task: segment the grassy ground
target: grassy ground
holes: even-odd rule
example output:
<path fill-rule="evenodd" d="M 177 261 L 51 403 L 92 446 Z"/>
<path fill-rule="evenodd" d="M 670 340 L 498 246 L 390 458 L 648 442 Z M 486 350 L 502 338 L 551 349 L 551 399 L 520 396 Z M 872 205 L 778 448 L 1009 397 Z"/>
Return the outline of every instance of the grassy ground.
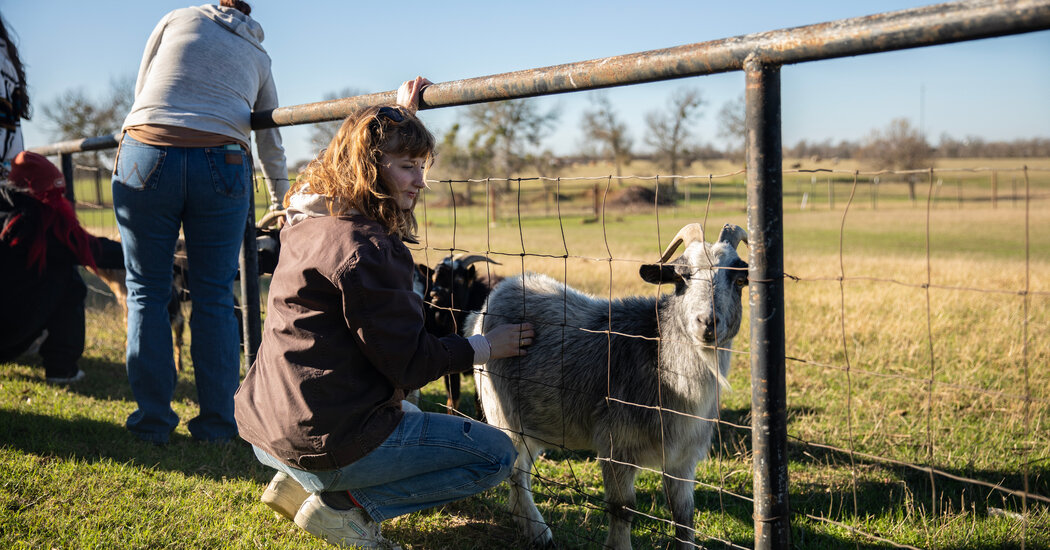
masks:
<path fill-rule="evenodd" d="M 968 182 L 962 202 L 922 183 L 913 202 L 904 182 L 875 201 L 858 191 L 847 211 L 853 176 L 835 174 L 835 201 L 808 195 L 805 210 L 797 190 L 828 183 L 806 174 L 796 190 L 785 176 L 785 243 L 789 465 L 793 547 L 802 548 L 879 548 L 897 545 L 947 549 L 1050 548 L 1050 247 L 1050 205 L 1046 173 L 1032 178 L 1032 202 L 989 198 L 989 174 Z M 245 446 L 195 444 L 182 423 L 168 448 L 139 443 L 121 427 L 134 406 L 123 370 L 123 331 L 116 308 L 97 298 L 90 309 L 84 383 L 66 389 L 47 386 L 34 356 L 0 366 L 0 548 L 323 548 L 257 501 L 270 472 L 257 464 Z M 489 253 L 503 264 L 486 266 L 499 274 L 542 270 L 602 297 L 657 292 L 637 279 L 639 263 L 655 260 L 669 237 L 686 222 L 747 224 L 735 177 L 691 180 L 690 199 L 671 207 L 610 207 L 596 220 L 585 206 L 560 218 L 541 215 L 491 218 L 485 206 L 452 209 L 428 201 L 417 259 L 433 264 L 450 249 Z M 750 430 L 748 324 L 736 341 L 730 391 L 722 394 L 721 426 L 712 456 L 697 469 L 697 541 L 709 547 L 752 546 Z M 539 460 L 535 497 L 562 548 L 594 548 L 604 539 L 600 473 L 593 455 L 557 450 Z M 412 548 L 484 548 L 521 546 L 501 488 L 438 510 L 398 518 L 383 527 L 386 535 Z M 665 520 L 668 516 L 657 473 L 639 475 L 635 548 L 666 548 L 672 543 Z M 181 376 L 174 407 L 185 422 L 196 413 L 191 361 Z M 434 411 L 445 398 L 439 382 L 425 388 L 424 407 Z M 473 414 L 471 381 L 466 380 L 464 413 Z M 997 177 L 1001 194 L 1011 173 Z M 1035 499 L 1015 496 L 1026 489 Z"/>

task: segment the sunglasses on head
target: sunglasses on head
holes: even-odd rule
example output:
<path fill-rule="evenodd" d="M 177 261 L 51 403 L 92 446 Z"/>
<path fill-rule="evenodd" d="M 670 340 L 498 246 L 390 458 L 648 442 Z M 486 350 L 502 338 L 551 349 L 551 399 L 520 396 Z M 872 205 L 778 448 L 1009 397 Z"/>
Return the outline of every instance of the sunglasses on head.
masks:
<path fill-rule="evenodd" d="M 376 119 L 385 119 L 396 124 L 403 122 L 405 118 L 402 112 L 392 107 L 384 106 L 379 109 L 376 114 Z"/>

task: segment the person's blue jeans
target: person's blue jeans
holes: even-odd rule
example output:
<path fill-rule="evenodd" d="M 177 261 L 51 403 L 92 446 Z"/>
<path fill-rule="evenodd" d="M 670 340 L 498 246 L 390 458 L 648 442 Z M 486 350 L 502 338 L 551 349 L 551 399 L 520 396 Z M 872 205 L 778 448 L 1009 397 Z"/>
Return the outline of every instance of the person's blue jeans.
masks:
<path fill-rule="evenodd" d="M 190 324 L 192 338 L 191 349 L 200 413 L 187 425 L 193 437 L 203 440 L 225 440 L 236 436 L 233 395 L 239 382 L 240 366 L 239 334 L 234 303 L 233 284 L 238 268 L 238 254 L 244 237 L 249 204 L 250 158 L 241 148 L 190 148 L 150 146 L 125 136 L 119 149 L 112 182 L 114 208 L 122 242 L 127 273 L 128 334 L 126 359 L 129 383 L 139 408 L 128 417 L 126 427 L 141 439 L 164 444 L 180 420 L 170 406 L 176 382 L 171 329 L 167 306 L 172 295 L 173 259 L 180 226 L 184 234 L 188 259 L 188 283 L 192 309 Z"/>
<path fill-rule="evenodd" d="M 323 471 L 305 471 L 282 463 L 258 447 L 253 445 L 257 457 L 261 463 L 288 474 L 310 492 L 348 491 L 376 522 L 455 501 L 497 486 L 511 474 L 517 453 L 509 438 L 499 429 L 470 419 L 437 413 L 424 413 L 409 403 L 403 401 L 404 417 L 400 424 L 382 445 L 357 461 L 337 470 Z"/>

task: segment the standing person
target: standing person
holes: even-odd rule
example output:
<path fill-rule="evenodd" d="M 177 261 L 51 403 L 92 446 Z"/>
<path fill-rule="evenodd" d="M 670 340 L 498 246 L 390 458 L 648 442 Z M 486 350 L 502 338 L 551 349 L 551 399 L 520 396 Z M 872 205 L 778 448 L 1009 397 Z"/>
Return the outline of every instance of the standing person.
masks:
<path fill-rule="evenodd" d="M 425 331 L 421 298 L 412 291 L 413 257 L 403 241 L 412 241 L 417 225 L 412 211 L 425 184 L 424 171 L 433 156 L 434 138 L 414 114 L 418 92 L 428 82 L 420 77 L 399 88 L 399 106 L 372 107 L 346 119 L 326 149 L 307 167 L 286 200 L 288 222 L 282 232 L 281 257 L 271 283 L 261 348 L 235 398 L 240 436 L 252 444 L 259 461 L 278 470 L 261 500 L 308 532 L 340 547 L 399 548 L 381 535 L 379 521 L 457 500 L 497 485 L 509 475 L 517 453 L 502 431 L 472 419 L 422 412 L 404 400 L 406 393 L 442 376 L 465 371 L 487 359 L 523 355 L 534 334 L 531 325 L 506 324 L 480 338 L 454 335 L 438 338 Z"/>
<path fill-rule="evenodd" d="M 46 157 L 24 150 L 13 159 L 9 176 L 10 184 L 0 185 L 0 267 L 0 303 L 4 304 L 0 322 L 0 361 L 9 361 L 24 353 L 43 335 L 40 351 L 47 383 L 66 384 L 80 381 L 86 375 L 77 364 L 84 351 L 86 286 L 76 266 L 116 268 L 123 264 L 119 243 L 90 235 L 81 227 L 69 202 L 64 195 L 65 181 L 60 171 Z"/>
<path fill-rule="evenodd" d="M 261 45 L 264 36 L 261 26 L 249 16 L 251 8 L 241 0 L 222 0 L 221 6 L 207 5 L 174 10 L 163 17 L 149 37 L 137 79 L 134 105 L 123 123 L 124 135 L 117 154 L 112 184 L 114 205 L 125 254 L 128 295 L 127 377 L 139 408 L 127 418 L 127 429 L 143 440 L 165 445 L 180 420 L 170 406 L 176 382 L 171 333 L 166 306 L 170 298 L 174 249 L 182 227 L 189 264 L 189 290 L 193 302 L 191 350 L 200 412 L 187 426 L 194 439 L 205 441 L 229 441 L 238 434 L 233 413 L 233 395 L 240 377 L 239 337 L 234 305 L 233 285 L 248 215 L 252 159 L 249 153 L 250 113 L 278 106 L 269 56 Z M 274 209 L 288 187 L 286 164 L 278 130 L 256 131 L 256 142 Z"/>
<path fill-rule="evenodd" d="M 21 119 L 30 119 L 30 106 L 28 98 L 25 73 L 17 48 L 11 38 L 5 22 L 0 17 L 0 179 L 6 178 L 11 167 L 11 161 L 24 149 L 21 128 Z"/>

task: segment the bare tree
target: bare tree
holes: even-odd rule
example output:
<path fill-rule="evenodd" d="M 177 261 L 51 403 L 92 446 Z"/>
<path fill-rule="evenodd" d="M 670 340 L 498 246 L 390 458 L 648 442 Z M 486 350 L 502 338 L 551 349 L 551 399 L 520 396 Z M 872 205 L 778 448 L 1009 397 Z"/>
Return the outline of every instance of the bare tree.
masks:
<path fill-rule="evenodd" d="M 459 135 L 463 128 L 457 122 L 445 133 L 437 147 L 437 157 L 444 172 L 455 178 L 481 178 L 491 175 L 492 171 L 493 153 L 491 149 L 479 146 L 482 136 L 478 131 L 472 134 L 465 145 L 460 145 Z"/>
<path fill-rule="evenodd" d="M 466 180 L 466 189 L 463 199 L 466 205 L 473 204 L 473 183 L 471 179 L 486 177 L 492 173 L 492 166 L 493 156 L 491 148 L 480 147 L 481 133 L 475 132 L 464 146 L 459 144 L 459 134 L 462 128 L 460 124 L 456 123 L 445 133 L 437 147 L 437 160 L 440 164 L 443 173 L 448 174 L 451 179 L 459 179 Z"/>
<path fill-rule="evenodd" d="M 617 178 L 622 175 L 622 166 L 631 163 L 631 154 L 632 140 L 628 133 L 626 124 L 619 120 L 606 93 L 599 92 L 590 96 L 593 109 L 584 112 L 581 121 L 581 125 L 585 137 L 596 142 L 599 153 L 611 159 L 615 165 Z"/>
<path fill-rule="evenodd" d="M 342 120 L 316 123 L 311 126 L 310 133 L 310 142 L 318 151 L 327 147 L 343 122 Z M 348 87 L 335 92 L 325 94 L 324 99 L 326 101 L 350 97 L 363 94 L 360 90 Z"/>
<path fill-rule="evenodd" d="M 646 114 L 646 121 L 649 131 L 645 142 L 653 147 L 655 157 L 669 168 L 671 175 L 679 175 L 682 163 L 689 155 L 689 149 L 693 146 L 691 128 L 696 124 L 701 114 L 701 108 L 704 103 L 699 89 L 686 87 L 677 89 L 671 96 L 667 110 L 654 110 Z"/>
<path fill-rule="evenodd" d="M 736 160 L 742 159 L 746 154 L 746 109 L 744 97 L 740 95 L 735 99 L 727 102 L 723 105 L 718 114 L 718 120 L 719 124 L 718 135 L 727 141 L 725 152 L 727 157 Z"/>
<path fill-rule="evenodd" d="M 932 167 L 932 150 L 919 130 L 912 127 L 907 118 L 899 118 L 891 121 L 883 131 L 876 129 L 869 134 L 861 151 L 863 158 L 872 159 L 878 168 L 893 170 L 908 170 Z M 915 192 L 916 177 L 911 174 L 907 179 L 909 186 L 909 197 L 914 201 L 916 197 Z"/>
<path fill-rule="evenodd" d="M 109 94 L 99 98 L 90 97 L 82 88 L 68 89 L 52 102 L 44 105 L 42 111 L 53 140 L 70 140 L 115 134 L 120 131 L 123 121 L 132 106 L 134 95 L 134 78 L 130 76 L 111 79 Z M 106 150 L 78 155 L 78 163 L 99 168 L 109 169 L 115 150 Z"/>
<path fill-rule="evenodd" d="M 913 128 L 908 120 L 904 118 L 899 118 L 891 121 L 884 130 L 875 129 L 869 135 L 862 150 L 864 157 L 873 160 L 879 169 L 904 170 L 926 168 L 930 166 L 932 150 L 921 133 L 917 128 Z"/>
<path fill-rule="evenodd" d="M 475 131 L 472 146 L 493 152 L 493 167 L 501 171 L 509 178 L 524 166 L 526 150 L 529 146 L 536 147 L 553 129 L 560 115 L 556 107 L 545 113 L 538 112 L 537 103 L 524 100 L 505 101 L 476 104 L 467 108 L 467 117 Z M 509 180 L 506 187 L 509 191 Z"/>

